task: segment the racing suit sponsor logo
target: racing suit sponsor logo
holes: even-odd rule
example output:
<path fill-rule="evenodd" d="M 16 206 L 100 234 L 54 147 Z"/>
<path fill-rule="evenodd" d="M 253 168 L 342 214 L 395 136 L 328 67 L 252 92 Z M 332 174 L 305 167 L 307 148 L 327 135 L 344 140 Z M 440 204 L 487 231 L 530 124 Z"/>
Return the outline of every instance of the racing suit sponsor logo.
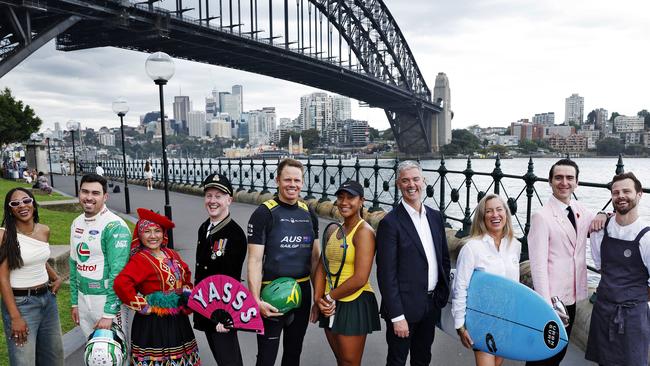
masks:
<path fill-rule="evenodd" d="M 82 262 L 86 262 L 89 258 L 91 253 L 88 244 L 84 242 L 80 242 L 82 243 L 79 243 L 76 249 L 76 253 L 79 261 Z"/>
<path fill-rule="evenodd" d="M 128 241 L 126 240 L 120 240 L 116 242 L 115 247 L 116 248 L 124 248 L 128 246 Z"/>
<path fill-rule="evenodd" d="M 307 223 L 311 221 L 307 219 L 303 219 L 285 218 L 280 218 L 280 222 L 289 222 L 293 224 L 296 223 Z"/>
<path fill-rule="evenodd" d="M 79 228 L 75 228 L 75 233 L 79 234 L 83 234 L 84 233 L 84 229 Z"/>
<path fill-rule="evenodd" d="M 99 234 L 99 231 L 97 230 L 90 230 L 89 233 L 91 235 L 95 235 Z"/>
<path fill-rule="evenodd" d="M 93 272 L 97 270 L 97 264 L 93 265 L 77 264 L 77 270 L 80 271 L 88 271 Z"/>

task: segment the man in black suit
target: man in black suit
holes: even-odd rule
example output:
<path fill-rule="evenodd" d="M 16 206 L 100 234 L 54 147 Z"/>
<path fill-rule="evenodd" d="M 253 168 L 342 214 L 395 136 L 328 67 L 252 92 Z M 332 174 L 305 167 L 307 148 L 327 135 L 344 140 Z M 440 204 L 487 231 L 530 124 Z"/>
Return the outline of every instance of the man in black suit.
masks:
<path fill-rule="evenodd" d="M 378 227 L 377 234 L 377 275 L 379 287 L 382 296 L 381 313 L 387 324 L 386 337 L 388 345 L 387 365 L 405 365 L 409 351 L 411 365 L 429 365 L 431 360 L 431 348 L 435 333 L 435 324 L 439 321 L 441 309 L 446 305 L 449 294 L 449 284 L 450 262 L 443 221 L 441 213 L 422 204 L 422 196 L 425 189 L 425 183 L 420 165 L 413 161 L 404 161 L 398 165 L 398 175 L 396 183 L 402 194 L 402 202 L 383 218 Z"/>

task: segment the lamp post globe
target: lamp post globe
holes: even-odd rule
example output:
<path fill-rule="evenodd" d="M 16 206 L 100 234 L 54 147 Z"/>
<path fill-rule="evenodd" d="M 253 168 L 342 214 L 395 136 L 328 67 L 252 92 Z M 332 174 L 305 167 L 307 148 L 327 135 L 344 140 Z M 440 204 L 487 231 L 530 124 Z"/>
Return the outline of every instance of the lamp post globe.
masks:
<path fill-rule="evenodd" d="M 79 189 L 77 177 L 77 168 L 78 168 L 76 160 L 75 141 L 74 132 L 79 129 L 79 123 L 71 120 L 66 123 L 67 128 L 70 132 L 73 151 L 73 165 L 75 185 L 75 196 L 78 197 L 79 195 Z"/>
<path fill-rule="evenodd" d="M 118 97 L 112 104 L 112 110 L 119 116 L 124 116 L 128 113 L 129 109 L 129 107 L 127 101 L 122 97 Z"/>
<path fill-rule="evenodd" d="M 173 77 L 175 70 L 175 66 L 173 61 L 171 57 L 167 54 L 163 52 L 155 52 L 148 57 L 145 63 L 145 69 L 148 76 L 157 84 L 163 84 L 163 85 Z"/>
<path fill-rule="evenodd" d="M 118 97 L 112 104 L 112 108 L 115 113 L 120 117 L 121 141 L 122 145 L 123 165 L 124 194 L 125 202 L 125 211 L 128 215 L 130 212 L 130 200 L 128 184 L 127 170 L 127 166 L 125 150 L 125 139 L 123 118 L 129 110 L 128 102 L 122 97 Z"/>
<path fill-rule="evenodd" d="M 165 200 L 165 205 L 164 209 L 166 218 L 172 219 L 172 210 L 169 198 L 168 169 L 168 165 L 166 149 L 165 115 L 164 110 L 164 101 L 163 88 L 167 81 L 171 79 L 174 74 L 175 68 L 174 63 L 171 57 L 165 53 L 161 52 L 155 52 L 148 57 L 145 63 L 145 70 L 148 75 L 159 88 L 160 113 L 161 129 L 163 172 L 163 177 Z M 173 249 L 173 232 L 170 228 L 168 231 L 168 247 Z"/>

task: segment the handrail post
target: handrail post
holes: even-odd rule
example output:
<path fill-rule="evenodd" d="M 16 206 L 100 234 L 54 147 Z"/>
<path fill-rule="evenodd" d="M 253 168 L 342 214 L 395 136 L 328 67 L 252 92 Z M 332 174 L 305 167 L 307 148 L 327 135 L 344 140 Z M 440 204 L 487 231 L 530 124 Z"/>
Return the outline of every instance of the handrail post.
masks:
<path fill-rule="evenodd" d="M 312 166 L 310 158 L 308 156 L 308 160 L 306 165 L 307 167 L 307 175 L 308 179 L 307 192 L 307 196 L 303 199 L 307 200 L 316 198 L 312 195 L 312 190 L 311 177 L 312 179 L 311 168 Z"/>
<path fill-rule="evenodd" d="M 438 172 L 440 179 L 440 190 L 439 209 L 447 226 L 450 224 L 447 222 L 445 213 L 446 209 L 445 204 L 445 182 L 447 171 L 445 166 L 445 162 L 444 155 L 441 155 L 440 167 L 438 168 Z"/>
<path fill-rule="evenodd" d="M 327 162 L 325 158 L 323 159 L 322 168 L 322 173 L 323 177 L 322 184 L 323 189 L 321 195 L 321 199 L 320 197 L 319 202 L 324 202 L 329 201 L 329 199 L 327 193 Z"/>
<path fill-rule="evenodd" d="M 239 168 L 239 186 L 238 191 L 242 191 L 245 189 L 243 183 L 243 174 L 242 176 L 243 170 L 243 163 L 242 158 L 239 158 L 239 164 L 238 162 Z"/>
<path fill-rule="evenodd" d="M 197 174 L 196 173 L 196 160 L 197 159 L 193 158 L 192 170 L 193 182 L 193 186 L 195 186 L 197 185 L 196 178 Z"/>
<path fill-rule="evenodd" d="M 375 163 L 373 167 L 374 173 L 374 189 L 373 202 L 372 206 L 369 211 L 369 212 L 373 212 L 380 211 L 381 207 L 379 206 L 378 189 L 378 179 L 379 171 L 378 156 L 376 155 L 375 159 Z"/>
<path fill-rule="evenodd" d="M 393 169 L 394 173 L 395 184 L 394 185 L 394 199 L 393 206 L 395 209 L 399 203 L 399 189 L 397 184 L 398 176 L 398 172 L 399 160 L 396 156 Z"/>
<path fill-rule="evenodd" d="M 465 175 L 466 195 L 466 204 L 464 216 L 462 221 L 463 225 L 462 230 L 457 233 L 457 237 L 465 237 L 469 235 L 471 228 L 471 221 L 470 198 L 471 188 L 473 175 L 474 173 L 471 167 L 471 157 L 468 157 L 467 162 L 467 166 L 463 173 Z"/>
<path fill-rule="evenodd" d="M 252 157 L 250 160 L 250 186 L 249 193 L 257 191 L 255 189 L 254 180 L 255 182 L 255 176 L 254 163 Z"/>
<path fill-rule="evenodd" d="M 261 194 L 263 194 L 270 193 L 268 189 L 267 180 L 267 163 L 264 157 L 263 159 L 262 165 L 263 181 L 263 186 Z"/>
<path fill-rule="evenodd" d="M 499 154 L 497 154 L 495 162 L 495 167 L 492 173 L 492 175 L 494 183 L 494 194 L 500 195 L 500 188 L 501 180 L 503 176 L 503 173 L 500 168 L 501 163 Z"/>
<path fill-rule="evenodd" d="M 522 240 L 522 250 L 521 261 L 528 260 L 528 249 L 527 236 L 529 232 L 530 228 L 531 215 L 532 207 L 532 202 L 534 191 L 534 184 L 537 178 L 534 173 L 534 164 L 531 156 L 529 159 L 527 172 L 523 177 L 526 184 L 527 210 L 526 208 L 526 223 L 524 229 L 524 236 L 525 240 Z"/>

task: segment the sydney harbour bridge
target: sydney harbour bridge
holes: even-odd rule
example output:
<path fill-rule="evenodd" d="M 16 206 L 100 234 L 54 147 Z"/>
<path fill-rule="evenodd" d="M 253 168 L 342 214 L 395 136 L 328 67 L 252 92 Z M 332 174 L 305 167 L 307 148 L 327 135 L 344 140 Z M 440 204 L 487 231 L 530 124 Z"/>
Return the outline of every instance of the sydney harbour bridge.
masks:
<path fill-rule="evenodd" d="M 443 73 L 438 74 L 434 92 L 429 88 L 402 32 L 383 0 L 146 0 L 139 2 L 128 0 L 0 0 L 0 78 L 43 45 L 55 38 L 58 51 L 72 51 L 107 46 L 144 52 L 163 51 L 177 58 L 242 70 L 303 84 L 354 98 L 368 106 L 384 109 L 401 152 L 410 155 L 427 155 L 450 141 L 451 116 L 448 81 Z"/>

